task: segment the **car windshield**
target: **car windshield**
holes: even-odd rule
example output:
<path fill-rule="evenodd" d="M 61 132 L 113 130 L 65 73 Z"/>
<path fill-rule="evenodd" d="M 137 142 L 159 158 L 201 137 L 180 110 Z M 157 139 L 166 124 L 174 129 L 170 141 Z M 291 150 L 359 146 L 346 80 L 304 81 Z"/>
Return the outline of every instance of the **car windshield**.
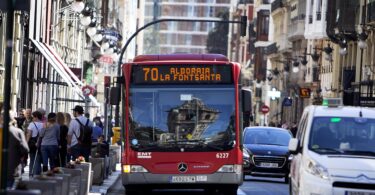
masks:
<path fill-rule="evenodd" d="M 290 138 L 291 140 L 291 135 L 287 130 L 283 131 L 282 130 L 263 128 L 259 128 L 261 129 L 248 129 L 245 134 L 244 137 L 244 144 L 249 144 L 270 145 L 276 145 L 287 146 L 289 143 Z"/>
<path fill-rule="evenodd" d="M 352 117 L 316 117 L 313 121 L 311 132 L 310 131 L 309 149 L 317 153 L 322 154 L 333 154 L 354 155 L 358 155 L 375 156 L 375 119 L 364 118 L 360 117 L 356 118 Z"/>
<path fill-rule="evenodd" d="M 130 89 L 130 128 L 129 135 L 132 148 L 139 151 L 179 151 L 182 149 L 185 151 L 199 151 L 228 150 L 233 148 L 235 142 L 234 119 L 234 108 L 235 96 L 234 87 L 230 86 L 227 87 L 212 85 L 208 87 L 180 86 L 175 88 L 167 87 L 150 86 L 134 87 Z"/>

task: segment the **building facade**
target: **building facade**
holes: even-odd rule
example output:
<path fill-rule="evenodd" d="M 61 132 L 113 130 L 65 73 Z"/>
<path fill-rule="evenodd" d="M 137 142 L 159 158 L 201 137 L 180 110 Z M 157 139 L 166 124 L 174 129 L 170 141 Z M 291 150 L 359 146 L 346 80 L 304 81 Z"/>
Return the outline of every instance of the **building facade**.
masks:
<path fill-rule="evenodd" d="M 139 50 L 139 54 L 148 54 L 157 53 L 164 54 L 180 52 L 193 53 L 207 53 L 207 40 L 208 34 L 217 24 L 210 22 L 164 22 L 157 25 L 154 25 L 145 30 L 143 34 L 143 41 L 142 46 L 137 46 L 144 49 Z M 221 20 L 221 15 L 229 12 L 230 4 L 230 0 L 159 0 L 145 0 L 142 8 L 144 18 L 138 18 L 144 21 L 138 23 L 142 26 L 157 19 L 164 19 L 168 18 L 175 19 L 198 19 Z"/>

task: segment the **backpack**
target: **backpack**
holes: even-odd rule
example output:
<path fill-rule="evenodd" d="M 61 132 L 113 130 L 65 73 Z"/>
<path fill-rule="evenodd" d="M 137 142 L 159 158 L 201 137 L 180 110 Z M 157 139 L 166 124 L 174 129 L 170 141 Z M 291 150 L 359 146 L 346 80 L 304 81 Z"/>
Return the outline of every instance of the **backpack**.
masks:
<path fill-rule="evenodd" d="M 32 122 L 34 125 L 37 131 L 38 131 L 37 136 L 33 137 L 30 138 L 28 142 L 29 149 L 31 153 L 35 153 L 37 151 L 38 147 L 38 143 L 40 139 L 39 136 L 39 130 L 37 126 L 34 122 Z"/>
<path fill-rule="evenodd" d="M 86 125 L 84 125 L 77 119 L 76 119 L 77 121 L 80 125 L 80 135 L 77 137 L 75 133 L 74 134 L 76 137 L 79 144 L 84 147 L 91 147 L 92 141 L 92 131 L 93 133 L 92 127 L 88 125 L 89 123 L 89 119 L 87 119 Z"/>

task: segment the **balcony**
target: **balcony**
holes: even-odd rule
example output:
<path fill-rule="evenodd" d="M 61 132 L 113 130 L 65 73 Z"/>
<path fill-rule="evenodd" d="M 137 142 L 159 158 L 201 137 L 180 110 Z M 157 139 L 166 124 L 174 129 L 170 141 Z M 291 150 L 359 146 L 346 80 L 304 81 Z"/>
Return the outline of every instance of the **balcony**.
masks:
<path fill-rule="evenodd" d="M 276 41 L 278 48 L 278 49 L 281 53 L 285 53 L 289 52 L 289 50 L 292 46 L 291 42 L 287 39 L 287 35 L 289 34 L 286 33 L 282 33 L 274 40 L 277 40 L 277 43 Z"/>
<path fill-rule="evenodd" d="M 281 8 L 285 7 L 283 5 L 283 0 L 274 0 L 276 1 L 272 2 L 271 7 L 271 12 L 273 12 L 280 8 Z"/>
<path fill-rule="evenodd" d="M 305 19 L 304 15 L 300 15 L 300 17 L 298 17 L 291 19 L 291 24 L 289 24 L 288 29 L 288 40 L 290 41 L 294 41 L 300 39 L 304 39 L 305 24 L 304 17 Z"/>

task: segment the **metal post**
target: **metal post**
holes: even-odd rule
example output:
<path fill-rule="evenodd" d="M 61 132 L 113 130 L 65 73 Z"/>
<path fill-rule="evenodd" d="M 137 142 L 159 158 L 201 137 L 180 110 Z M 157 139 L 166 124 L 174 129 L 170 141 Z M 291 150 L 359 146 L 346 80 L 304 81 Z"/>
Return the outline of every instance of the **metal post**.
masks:
<path fill-rule="evenodd" d="M 266 126 L 266 114 L 263 114 L 264 116 L 263 126 Z"/>
<path fill-rule="evenodd" d="M 13 38 L 13 34 L 12 30 L 14 21 L 14 10 L 15 0 L 10 1 L 4 1 L 7 5 L 6 36 L 6 51 L 5 66 L 4 89 L 4 103 L 3 107 L 4 113 L 3 127 L 2 136 L 2 142 L 1 176 L 1 194 L 6 194 L 7 181 L 8 161 L 8 142 L 9 144 L 8 137 L 9 131 L 10 115 L 9 115 L 11 95 L 11 87 L 12 65 L 12 58 Z"/>
<path fill-rule="evenodd" d="M 105 87 L 104 94 L 105 99 L 104 108 L 104 132 L 105 140 L 108 141 L 108 131 L 109 133 L 108 124 L 109 124 L 108 121 L 108 94 L 109 94 L 108 92 L 109 88 L 107 87 Z"/>
<path fill-rule="evenodd" d="M 89 111 L 89 99 L 90 101 L 89 96 L 85 95 L 85 100 L 84 98 L 85 106 L 85 113 L 88 113 L 89 115 L 88 109 Z"/>
<path fill-rule="evenodd" d="M 361 81 L 362 83 L 362 74 L 363 58 L 363 49 L 359 49 L 361 50 L 360 59 L 360 69 L 359 73 L 360 71 L 359 78 L 359 91 L 358 102 L 357 106 L 361 106 L 361 101 L 362 91 L 361 89 L 362 85 Z"/>

